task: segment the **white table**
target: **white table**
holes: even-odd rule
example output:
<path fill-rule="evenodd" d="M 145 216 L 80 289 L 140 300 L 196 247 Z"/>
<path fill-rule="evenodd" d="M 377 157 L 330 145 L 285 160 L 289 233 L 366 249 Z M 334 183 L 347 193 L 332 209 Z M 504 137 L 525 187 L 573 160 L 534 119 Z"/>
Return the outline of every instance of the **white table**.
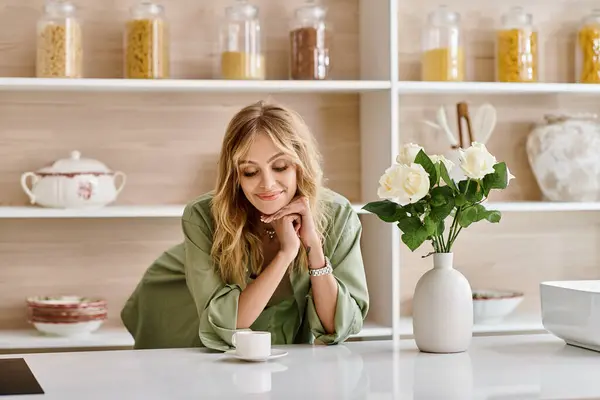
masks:
<path fill-rule="evenodd" d="M 245 363 L 220 353 L 210 353 L 200 349 L 134 350 L 32 354 L 23 356 L 47 394 L 36 396 L 8 396 L 1 400 L 140 399 L 187 399 L 240 398 L 247 394 L 251 398 L 286 399 L 462 399 L 576 399 L 600 397 L 600 353 L 565 345 L 562 341 L 548 334 L 487 337 L 475 337 L 468 352 L 449 355 L 419 353 L 412 340 L 402 341 L 401 351 L 393 351 L 391 341 L 357 342 L 334 346 L 287 346 L 288 356 L 265 363 Z M 20 355 L 2 355 L 3 359 Z"/>

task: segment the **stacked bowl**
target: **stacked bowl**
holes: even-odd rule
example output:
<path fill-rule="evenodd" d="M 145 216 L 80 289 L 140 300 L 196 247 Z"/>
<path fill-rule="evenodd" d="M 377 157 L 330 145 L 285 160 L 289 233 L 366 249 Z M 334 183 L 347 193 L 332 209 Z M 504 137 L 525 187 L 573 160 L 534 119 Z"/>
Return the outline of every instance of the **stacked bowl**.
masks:
<path fill-rule="evenodd" d="M 108 313 L 106 300 L 98 298 L 92 298 L 76 296 L 44 296 L 42 297 L 31 297 L 26 300 L 28 308 L 28 316 L 29 322 L 33 324 L 37 330 L 46 334 L 62 336 L 76 336 L 88 334 L 98 329 L 107 318 Z"/>

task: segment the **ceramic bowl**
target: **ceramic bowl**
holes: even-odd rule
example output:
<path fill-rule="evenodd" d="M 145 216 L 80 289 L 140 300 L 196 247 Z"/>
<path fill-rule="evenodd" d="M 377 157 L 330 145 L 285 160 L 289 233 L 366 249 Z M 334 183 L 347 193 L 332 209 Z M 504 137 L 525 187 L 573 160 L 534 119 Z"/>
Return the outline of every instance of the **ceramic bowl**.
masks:
<path fill-rule="evenodd" d="M 33 321 L 32 323 L 37 330 L 45 334 L 57 336 L 70 337 L 88 335 L 100 328 L 104 320 L 95 320 L 97 321 L 92 321 L 68 323 L 59 323 L 37 322 Z"/>
<path fill-rule="evenodd" d="M 549 281 L 540 283 L 541 310 L 542 314 L 542 323 L 545 329 L 556 336 L 564 340 L 568 344 L 593 350 L 600 351 L 600 280 L 577 280 L 575 281 Z"/>
<path fill-rule="evenodd" d="M 28 306 L 32 307 L 48 309 L 79 309 L 101 307 L 106 308 L 107 304 L 104 299 L 79 296 L 36 296 L 30 297 L 26 300 Z"/>
<path fill-rule="evenodd" d="M 28 306 L 28 317 L 29 321 L 36 329 L 45 334 L 63 336 L 78 336 L 88 334 L 98 329 L 107 318 L 108 314 L 107 306 L 105 300 L 97 298 L 90 298 L 78 296 L 40 296 L 28 298 L 26 302 Z"/>
<path fill-rule="evenodd" d="M 498 290 L 478 289 L 473 291 L 473 313 L 474 323 L 489 324 L 494 324 L 499 323 L 507 316 L 513 312 L 522 301 L 524 297 L 523 293 L 514 291 Z"/>

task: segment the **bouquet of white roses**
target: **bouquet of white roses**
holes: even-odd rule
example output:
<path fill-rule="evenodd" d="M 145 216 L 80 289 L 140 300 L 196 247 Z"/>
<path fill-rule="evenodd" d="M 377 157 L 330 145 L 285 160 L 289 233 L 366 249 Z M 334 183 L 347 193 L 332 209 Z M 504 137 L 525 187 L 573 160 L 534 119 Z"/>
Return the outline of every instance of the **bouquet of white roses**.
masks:
<path fill-rule="evenodd" d="M 487 210 L 482 203 L 487 199 L 491 191 L 505 189 L 513 177 L 504 162 L 497 162 L 496 158 L 488 151 L 484 144 L 473 142 L 470 148 L 460 150 L 459 165 L 466 179 L 456 182 L 450 178 L 449 171 L 456 166 L 443 156 L 435 155 L 428 156 L 421 146 L 411 143 L 404 145 L 394 164 L 385 171 L 379 181 L 378 197 L 384 200 L 367 203 L 363 208 L 379 217 L 383 221 L 396 224 L 402 232 L 402 241 L 413 251 L 420 247 L 426 240 L 430 240 L 435 253 L 450 253 L 453 245 L 460 231 L 476 222 L 484 220 L 497 224 L 501 218 L 501 213 L 496 210 Z M 446 219 L 452 218 L 448 230 Z"/>

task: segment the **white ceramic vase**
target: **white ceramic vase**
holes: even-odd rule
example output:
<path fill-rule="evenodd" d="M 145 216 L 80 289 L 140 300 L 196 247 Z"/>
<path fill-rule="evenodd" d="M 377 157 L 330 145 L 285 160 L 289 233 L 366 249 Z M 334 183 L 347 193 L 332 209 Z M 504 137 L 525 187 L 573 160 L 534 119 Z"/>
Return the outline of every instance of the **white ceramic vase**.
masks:
<path fill-rule="evenodd" d="M 566 115 L 545 115 L 546 123 L 538 125 L 533 129 L 527 139 L 526 148 L 528 158 L 531 168 L 545 200 L 575 202 L 595 202 L 600 201 L 600 139 L 600 119 L 583 114 L 570 116 Z"/>
<path fill-rule="evenodd" d="M 456 353 L 466 351 L 471 343 L 473 326 L 473 306 L 471 286 L 465 276 L 453 267 L 453 253 L 434 253 L 433 258 L 433 268 L 426 272 L 419 280 L 416 286 L 413 301 L 413 331 L 416 344 L 420 351 L 432 353 Z"/>

